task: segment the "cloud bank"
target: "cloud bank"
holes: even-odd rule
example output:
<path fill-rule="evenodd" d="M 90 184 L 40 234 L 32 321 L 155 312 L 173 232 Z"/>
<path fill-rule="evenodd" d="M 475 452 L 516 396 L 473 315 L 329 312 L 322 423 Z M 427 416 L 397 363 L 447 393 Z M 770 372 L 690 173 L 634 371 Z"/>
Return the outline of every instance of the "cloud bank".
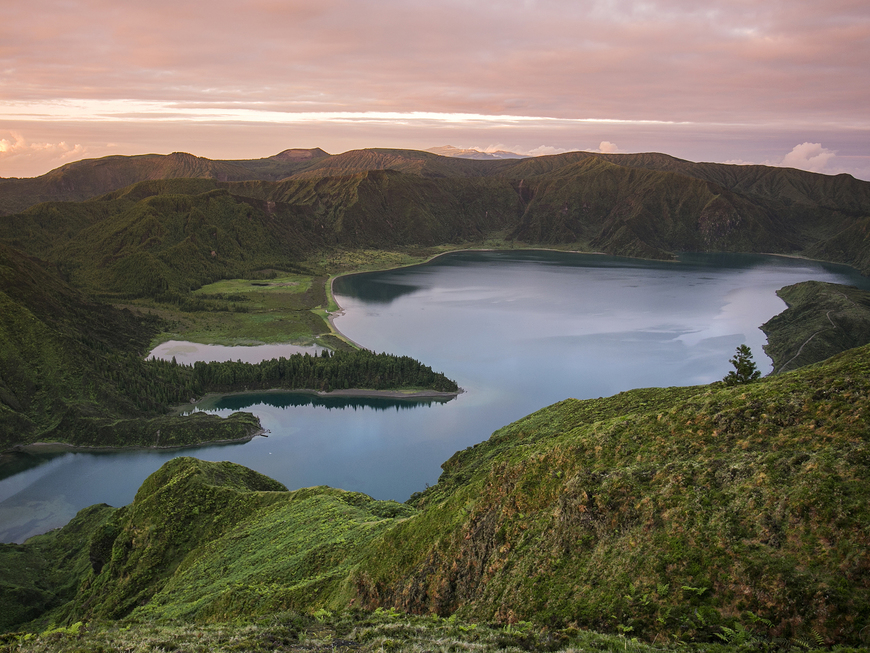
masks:
<path fill-rule="evenodd" d="M 56 143 L 33 143 L 26 140 L 23 135 L 17 132 L 10 132 L 7 138 L 0 138 L 0 166 L 22 164 L 26 166 L 37 166 L 50 169 L 71 161 L 78 160 L 86 156 L 87 152 L 86 148 L 79 144 L 70 145 L 63 141 Z"/>
<path fill-rule="evenodd" d="M 365 3 L 348 0 L 275 0 L 118 3 L 113 0 L 7 2 L 0 28 L 0 129 L 24 134 L 31 143 L 79 143 L 92 154 L 104 152 L 106 142 L 118 142 L 125 153 L 187 149 L 212 157 L 265 156 L 290 146 L 320 146 L 336 151 L 385 145 L 424 148 L 440 142 L 514 143 L 526 152 L 595 149 L 596 144 L 618 142 L 625 151 L 663 151 L 694 160 L 770 159 L 795 143 L 826 143 L 840 163 L 859 166 L 870 151 L 870 5 L 864 0 L 770 2 L 662 0 L 506 0 L 499 2 L 393 0 Z M 824 152 L 796 152 L 793 157 L 807 165 L 823 165 Z M 3 158 L 1 174 L 8 174 L 26 158 Z"/>

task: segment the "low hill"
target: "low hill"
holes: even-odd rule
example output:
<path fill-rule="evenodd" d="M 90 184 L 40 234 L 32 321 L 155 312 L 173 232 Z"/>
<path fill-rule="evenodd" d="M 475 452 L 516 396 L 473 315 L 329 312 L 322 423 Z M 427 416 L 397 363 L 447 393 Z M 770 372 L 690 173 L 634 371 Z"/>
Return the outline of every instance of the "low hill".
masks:
<path fill-rule="evenodd" d="M 362 606 L 501 623 L 531 622 L 558 632 L 566 626 L 626 633 L 651 641 L 718 641 L 742 632 L 744 639 L 858 644 L 870 619 L 868 548 L 870 450 L 865 426 L 870 418 L 870 349 L 864 347 L 841 354 L 824 363 L 738 387 L 710 386 L 635 390 L 604 399 L 562 401 L 499 430 L 487 441 L 453 455 L 436 485 L 410 498 L 411 508 L 322 487 L 284 493 L 261 477 L 235 465 L 176 459 L 146 480 L 131 506 L 119 510 L 89 534 L 89 567 L 75 598 L 43 615 L 40 623 L 128 617 L 130 623 L 180 619 L 187 623 L 226 622 L 290 610 L 321 613 Z M 49 564 L 17 582 L 34 586 L 52 570 Z M 66 536 L 64 529 L 44 538 Z"/>

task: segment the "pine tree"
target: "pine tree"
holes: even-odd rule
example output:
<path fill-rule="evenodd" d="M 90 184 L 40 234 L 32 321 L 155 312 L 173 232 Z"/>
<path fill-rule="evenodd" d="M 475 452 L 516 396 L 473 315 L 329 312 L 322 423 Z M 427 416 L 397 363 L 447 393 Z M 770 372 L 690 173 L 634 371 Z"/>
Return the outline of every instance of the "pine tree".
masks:
<path fill-rule="evenodd" d="M 724 377 L 723 382 L 730 386 L 750 383 L 760 378 L 761 373 L 757 368 L 752 356 L 751 350 L 747 345 L 743 344 L 736 348 L 735 356 L 729 362 L 736 368 Z"/>

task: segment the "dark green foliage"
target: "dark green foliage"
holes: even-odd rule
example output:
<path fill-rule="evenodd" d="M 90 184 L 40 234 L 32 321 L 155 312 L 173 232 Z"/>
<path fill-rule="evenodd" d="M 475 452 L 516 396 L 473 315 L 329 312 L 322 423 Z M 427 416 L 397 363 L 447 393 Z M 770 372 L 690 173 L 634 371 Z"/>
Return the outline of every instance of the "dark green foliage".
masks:
<path fill-rule="evenodd" d="M 358 388 L 384 390 L 411 388 L 423 388 L 446 392 L 458 392 L 458 387 L 455 382 L 410 357 L 374 353 L 367 350 L 340 351 L 334 353 L 324 350 L 321 355 L 296 354 L 256 364 L 240 362 L 194 363 L 193 376 L 198 387 L 213 392 L 269 388 L 330 390 Z"/>
<path fill-rule="evenodd" d="M 750 383 L 759 379 L 761 374 L 757 368 L 752 356 L 751 350 L 747 345 L 743 344 L 737 347 L 734 357 L 728 361 L 733 365 L 735 369 L 731 371 L 724 377 L 723 382 L 730 386 Z"/>
<path fill-rule="evenodd" d="M 107 505 L 95 505 L 83 510 L 62 529 L 31 538 L 26 545 L 10 544 L 0 544 L 0 632 L 6 632 L 17 624 L 29 622 L 52 610 L 59 608 L 73 599 L 79 589 L 79 583 L 90 572 L 91 562 L 89 556 L 91 549 L 90 541 L 93 533 L 103 531 L 115 510 Z"/>

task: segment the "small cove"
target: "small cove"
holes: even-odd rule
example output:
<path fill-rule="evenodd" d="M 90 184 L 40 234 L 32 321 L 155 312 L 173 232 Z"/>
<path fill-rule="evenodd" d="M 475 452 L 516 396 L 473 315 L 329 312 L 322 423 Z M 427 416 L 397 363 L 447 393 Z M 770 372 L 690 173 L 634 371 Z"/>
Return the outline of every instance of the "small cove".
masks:
<path fill-rule="evenodd" d="M 560 399 L 605 396 L 635 387 L 703 384 L 724 377 L 736 345 L 748 343 L 765 374 L 771 365 L 761 349 L 766 337 L 757 327 L 786 307 L 774 292 L 785 285 L 813 279 L 870 287 L 868 280 L 848 268 L 789 258 L 745 255 L 690 255 L 675 263 L 553 252 L 457 252 L 411 268 L 337 278 L 333 290 L 345 312 L 334 319 L 343 334 L 371 349 L 412 356 L 455 379 L 467 392 L 452 400 L 314 396 L 297 393 L 254 393 L 216 398 L 201 407 L 225 416 L 238 409 L 256 413 L 269 434 L 248 443 L 166 451 L 66 452 L 34 455 L 28 466 L 0 481 L 0 541 L 12 541 L 65 524 L 80 508 L 103 502 L 119 506 L 130 502 L 143 479 L 172 457 L 188 454 L 209 460 L 233 460 L 277 479 L 292 489 L 323 484 L 401 501 L 437 480 L 441 464 L 455 452 L 485 439 L 496 429 Z M 227 348 L 228 360 L 251 360 L 253 348 Z M 185 343 L 174 343 L 174 356 L 207 355 L 181 351 Z M 289 354 L 260 353 L 265 358 Z"/>

